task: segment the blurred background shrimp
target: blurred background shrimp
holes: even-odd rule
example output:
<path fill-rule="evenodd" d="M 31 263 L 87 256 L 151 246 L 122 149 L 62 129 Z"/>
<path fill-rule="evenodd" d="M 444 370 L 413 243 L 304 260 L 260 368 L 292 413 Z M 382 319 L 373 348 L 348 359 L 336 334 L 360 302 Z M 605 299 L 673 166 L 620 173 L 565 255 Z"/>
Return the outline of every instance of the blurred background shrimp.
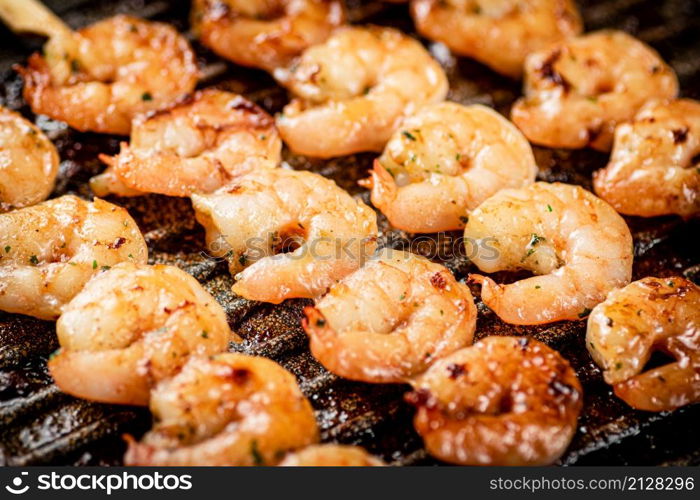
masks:
<path fill-rule="evenodd" d="M 381 466 L 387 465 L 382 460 L 371 455 L 361 447 L 355 446 L 328 444 L 316 445 L 309 446 L 297 452 L 291 453 L 285 457 L 279 466 L 306 467 L 358 467 Z"/>

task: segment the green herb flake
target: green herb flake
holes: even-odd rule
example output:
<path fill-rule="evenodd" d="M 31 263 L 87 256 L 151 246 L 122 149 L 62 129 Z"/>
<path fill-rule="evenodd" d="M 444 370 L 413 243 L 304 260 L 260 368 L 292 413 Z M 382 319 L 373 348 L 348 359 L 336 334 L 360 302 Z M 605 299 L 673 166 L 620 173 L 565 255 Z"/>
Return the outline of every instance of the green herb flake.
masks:
<path fill-rule="evenodd" d="M 537 285 L 533 288 L 538 289 L 542 288 L 541 287 L 540 285 Z"/>
<path fill-rule="evenodd" d="M 668 281 L 667 284 L 670 287 L 674 287 L 674 282 L 672 281 Z"/>
<path fill-rule="evenodd" d="M 416 137 L 411 133 L 408 131 L 404 130 L 403 132 L 402 130 L 402 135 L 408 139 L 412 141 L 416 141 Z"/>
<path fill-rule="evenodd" d="M 403 301 L 404 300 L 406 296 L 404 292 L 399 298 L 400 301 Z"/>
<path fill-rule="evenodd" d="M 264 464 L 264 459 L 262 455 L 259 450 L 257 440 L 252 440 L 250 447 L 250 453 L 253 460 L 254 465 L 259 466 Z"/>
<path fill-rule="evenodd" d="M 326 323 L 325 319 L 321 318 L 320 318 L 316 320 L 315 325 L 318 327 L 323 327 L 327 324 Z"/>
<path fill-rule="evenodd" d="M 590 308 L 586 308 L 577 316 L 581 319 L 582 319 L 589 315 L 590 314 L 592 310 Z"/>
<path fill-rule="evenodd" d="M 623 367 L 623 363 L 621 362 L 617 362 L 615 365 L 615 369 L 618 370 L 619 370 Z"/>
<path fill-rule="evenodd" d="M 98 268 L 98 264 L 96 260 L 93 260 L 92 266 L 93 270 Z"/>
<path fill-rule="evenodd" d="M 4 247 L 5 252 L 8 253 L 11 251 L 11 245 L 10 247 L 9 245 Z"/>
<path fill-rule="evenodd" d="M 149 92 L 144 92 L 141 97 L 142 99 L 142 101 L 152 101 L 153 99 L 153 97 L 151 93 Z"/>
<path fill-rule="evenodd" d="M 551 206 L 552 205 L 547 204 L 547 206 L 546 207 L 548 212 L 552 212 L 553 210 Z"/>
<path fill-rule="evenodd" d="M 203 330 L 200 335 L 202 338 L 207 339 L 208 339 L 209 335 L 207 331 L 205 330 Z"/>
<path fill-rule="evenodd" d="M 112 266 L 105 265 L 101 266 L 101 268 L 102 271 L 106 271 L 110 269 L 111 267 Z"/>
<path fill-rule="evenodd" d="M 29 259 L 29 262 L 33 265 L 35 266 L 38 265 L 39 261 L 38 257 L 36 255 L 32 255 Z"/>

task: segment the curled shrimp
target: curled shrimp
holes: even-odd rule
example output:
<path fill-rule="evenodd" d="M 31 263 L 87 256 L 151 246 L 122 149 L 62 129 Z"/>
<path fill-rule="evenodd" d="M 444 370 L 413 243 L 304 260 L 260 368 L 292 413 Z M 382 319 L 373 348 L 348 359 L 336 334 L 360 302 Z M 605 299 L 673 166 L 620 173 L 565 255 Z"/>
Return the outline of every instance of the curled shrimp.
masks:
<path fill-rule="evenodd" d="M 194 193 L 211 192 L 229 182 L 232 178 L 257 168 L 272 168 L 277 166 L 281 157 L 281 143 L 272 118 L 256 105 L 239 95 L 217 90 L 208 89 L 195 94 L 190 98 L 168 109 L 149 115 L 142 115 L 134 119 L 130 144 L 122 143 L 120 153 L 113 157 L 102 155 L 101 159 L 110 166 L 107 170 L 90 181 L 91 188 L 99 197 L 113 192 L 120 194 L 151 192 L 174 196 L 188 196 Z"/>
<path fill-rule="evenodd" d="M 53 189 L 58 170 L 59 158 L 56 148 L 40 129 L 17 113 L 0 106 L 0 212 L 32 205 L 46 199 Z"/>
<path fill-rule="evenodd" d="M 138 226 L 125 209 L 98 199 L 93 202 L 88 202 L 71 195 L 67 195 L 0 215 L 0 310 L 29 315 L 48 320 L 54 320 L 59 316 L 62 306 L 71 300 L 94 275 L 122 261 L 145 263 L 147 258 L 147 247 Z"/>
<path fill-rule="evenodd" d="M 101 21 L 66 36 L 50 38 L 44 50 L 45 56 L 35 52 L 29 59 L 27 68 L 18 68 L 24 79 L 24 96 L 33 111 L 67 123 L 77 130 L 127 135 L 130 131 L 132 118 L 140 113 L 161 108 L 193 90 L 198 78 L 198 71 L 193 53 L 188 43 L 173 27 L 128 16 L 121 15 Z"/>
<path fill-rule="evenodd" d="M 230 339 L 241 340 L 229 330 L 224 311 L 208 292 L 190 275 L 174 266 L 136 264 L 125 262 L 117 265 L 88 282 L 83 289 L 63 310 L 56 326 L 60 349 L 48 362 L 50 373 L 61 390 L 75 396 L 100 402 L 140 405 L 148 405 L 150 388 L 160 380 L 176 374 L 191 355 L 211 355 L 225 350 Z"/>
<path fill-rule="evenodd" d="M 197 219 L 206 229 L 207 248 L 214 256 L 227 258 L 231 272 L 237 280 L 232 290 L 247 299 L 278 303 L 288 298 L 313 298 L 323 293 L 338 280 L 360 267 L 366 258 L 372 255 L 376 247 L 377 225 L 375 212 L 360 201 L 354 199 L 331 180 L 310 172 L 281 169 L 262 169 L 236 179 L 234 184 L 207 195 L 193 195 L 192 199 Z"/>
<path fill-rule="evenodd" d="M 607 152 L 611 146 L 615 127 L 620 123 L 630 120 L 646 101 L 653 99 L 672 99 L 678 94 L 678 83 L 675 73 L 654 50 L 640 41 L 621 31 L 599 31 L 568 40 L 531 54 L 526 60 L 524 97 L 515 102 L 510 117 L 531 142 L 551 147 L 578 148 L 589 146 Z"/>
<path fill-rule="evenodd" d="M 310 351 L 327 369 L 343 377 L 355 380 L 380 383 L 403 382 L 408 378 L 424 371 L 434 360 L 472 343 L 476 323 L 476 309 L 468 287 L 457 282 L 447 268 L 410 253 L 384 248 L 377 256 L 336 285 L 312 307 L 305 308 L 306 319 L 302 323 L 310 339 Z"/>
<path fill-rule="evenodd" d="M 230 353 L 224 353 L 209 357 L 193 357 L 174 378 L 162 382 L 152 391 L 150 407 L 157 423 L 144 437 L 141 442 L 130 441 L 124 460 L 127 465 L 170 466 L 238 466 L 273 465 L 280 461 L 287 452 L 302 448 L 318 441 L 318 431 L 312 407 L 301 392 L 293 375 L 270 359 Z"/>
<path fill-rule="evenodd" d="M 291 67 L 277 69 L 273 75 L 296 96 L 284 109 L 276 122 L 284 142 L 295 152 L 309 156 L 325 158 L 346 155 L 363 151 L 380 151 L 404 117 L 414 113 L 424 105 L 441 101 L 445 98 L 448 88 L 447 78 L 441 67 L 417 41 L 393 29 L 376 27 L 368 28 L 339 28 L 325 43 L 309 47 Z"/>
<path fill-rule="evenodd" d="M 687 217 L 700 213 L 700 173 L 697 156 L 700 151 L 700 103 L 689 99 L 680 99 L 666 102 L 651 102 L 644 106 L 632 122 L 619 125 L 616 129 L 614 145 L 610 161 L 606 167 L 595 174 L 594 183 L 596 194 L 612 205 L 619 213 L 648 217 L 670 214 L 676 214 Z"/>
<path fill-rule="evenodd" d="M 439 360 L 425 373 L 413 381 L 414 392 L 407 394 L 406 399 L 417 407 L 414 426 L 423 439 L 429 453 L 439 459 L 456 464 L 502 466 L 544 465 L 552 463 L 562 455 L 575 433 L 577 420 L 583 404 L 582 389 L 574 371 L 569 364 L 560 354 L 538 341 L 526 338 L 491 336 Z"/>
<path fill-rule="evenodd" d="M 583 318 L 614 289 L 628 284 L 631 278 L 633 253 L 632 237 L 626 223 L 609 205 L 581 187 L 564 184 L 539 182 L 525 188 L 503 190 L 487 200 L 472 213 L 465 229 L 465 241 L 473 263 L 483 272 L 526 270 L 538 275 L 505 285 L 498 284 L 488 277 L 472 275 L 472 280 L 482 285 L 481 298 L 503 321 L 514 324 L 528 325 Z"/>
<path fill-rule="evenodd" d="M 485 64 L 498 72 L 517 79 L 522 75 L 524 62 L 528 54 L 546 47 L 551 44 L 581 33 L 583 24 L 574 2 L 570 0 L 509 0 L 493 1 L 471 0 L 413 0 L 410 4 L 418 32 L 427 38 L 444 43 L 455 53 L 471 57 Z"/>
<path fill-rule="evenodd" d="M 615 394 L 634 408 L 650 411 L 667 411 L 700 401 L 700 287 L 682 277 L 660 278 L 647 277 L 618 290 L 612 291 L 604 302 L 594 308 L 588 320 L 586 343 L 589 351 L 596 362 L 604 371 L 605 381 L 613 386 Z M 644 370 L 654 351 L 661 351 L 675 359 L 671 362 L 651 369 Z"/>
<path fill-rule="evenodd" d="M 281 466 L 304 467 L 354 467 L 381 466 L 386 465 L 383 461 L 371 455 L 361 447 L 342 445 L 327 444 L 309 446 L 299 451 L 287 455 L 279 465 Z"/>
<path fill-rule="evenodd" d="M 341 25 L 346 19 L 342 0 L 267 0 L 261 1 L 239 0 L 194 0 L 192 16 L 194 28 L 203 44 L 219 55 L 241 65 L 260 68 L 269 71 L 288 64 L 307 47 L 323 42 L 330 34 L 334 28 Z"/>
<path fill-rule="evenodd" d="M 371 179 L 366 185 L 372 188 L 372 203 L 385 214 L 394 227 L 411 232 L 433 232 L 462 229 L 468 213 L 500 189 L 510 187 L 523 187 L 534 182 L 537 169 L 531 147 L 520 131 L 498 113 L 481 105 L 463 106 L 449 101 L 424 107 L 416 114 L 406 119 L 388 142 L 382 155 L 375 164 Z"/>

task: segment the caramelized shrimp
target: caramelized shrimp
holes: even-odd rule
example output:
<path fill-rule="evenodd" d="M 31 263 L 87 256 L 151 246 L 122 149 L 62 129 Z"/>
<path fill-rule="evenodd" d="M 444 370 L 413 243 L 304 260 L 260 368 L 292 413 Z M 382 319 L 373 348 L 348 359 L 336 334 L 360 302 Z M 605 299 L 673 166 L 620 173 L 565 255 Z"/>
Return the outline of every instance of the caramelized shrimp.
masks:
<path fill-rule="evenodd" d="M 168 466 L 247 466 L 276 464 L 287 452 L 302 448 L 318 441 L 318 431 L 312 407 L 301 392 L 293 375 L 269 359 L 229 353 L 208 357 L 193 357 L 178 375 L 161 383 L 152 391 L 150 407 L 157 423 L 139 444 L 131 439 L 124 460 L 127 465 Z"/>
<path fill-rule="evenodd" d="M 313 298 L 323 293 L 334 283 L 359 267 L 376 249 L 377 224 L 375 212 L 361 202 L 354 199 L 331 180 L 310 172 L 281 169 L 262 169 L 236 179 L 234 184 L 207 195 L 193 195 L 192 199 L 197 219 L 207 230 L 207 245 L 210 253 L 228 260 L 230 270 L 237 280 L 233 288 L 234 292 L 248 299 L 277 303 L 289 298 Z"/>
<path fill-rule="evenodd" d="M 125 262 L 117 265 L 88 282 L 81 292 L 65 307 L 57 323 L 57 334 L 61 348 L 48 363 L 50 373 L 61 390 L 75 396 L 102 402 L 139 405 L 148 405 L 150 390 L 158 381 L 176 374 L 191 355 L 211 355 L 225 350 L 230 339 L 241 340 L 229 330 L 224 310 L 193 277 L 176 267 L 163 265 L 150 266 Z"/>
<path fill-rule="evenodd" d="M 481 298 L 503 321 L 514 324 L 530 325 L 583 318 L 614 289 L 626 285 L 631 279 L 633 253 L 632 237 L 624 220 L 606 203 L 580 187 L 564 184 L 539 182 L 525 188 L 503 190 L 487 200 L 471 214 L 464 233 L 466 245 L 476 245 L 477 251 L 470 259 L 481 270 L 488 273 L 499 271 L 526 270 L 538 275 L 505 285 L 496 284 L 491 278 L 475 275 L 470 277 L 482 285 Z"/>
<path fill-rule="evenodd" d="M 444 43 L 455 53 L 474 58 L 498 72 L 517 79 L 522 75 L 525 58 L 530 53 L 544 48 L 551 44 L 581 33 L 583 26 L 581 18 L 572 0 L 506 0 L 494 1 L 472 0 L 413 0 L 410 4 L 418 32 L 427 38 Z"/>
<path fill-rule="evenodd" d="M 523 187 L 534 182 L 537 168 L 530 145 L 519 130 L 494 110 L 480 105 L 464 106 L 449 101 L 428 106 L 405 120 L 389 141 L 382 155 L 375 164 L 371 180 L 364 184 L 372 188 L 372 203 L 385 214 L 394 227 L 411 232 L 436 232 L 463 228 L 468 213 L 500 189 L 510 187 Z"/>
<path fill-rule="evenodd" d="M 433 361 L 471 343 L 476 326 L 476 309 L 468 287 L 456 281 L 449 270 L 422 257 L 406 252 L 385 248 L 372 260 L 337 284 L 312 307 L 305 308 L 306 319 L 302 323 L 310 339 L 310 351 L 327 369 L 343 377 L 355 380 L 380 383 L 403 382 L 408 378 L 426 370 Z"/>
<path fill-rule="evenodd" d="M 649 411 L 667 411 L 700 401 L 700 287 L 682 277 L 662 278 L 648 277 L 611 292 L 606 300 L 594 308 L 588 320 L 586 343 L 589 351 L 596 362 L 604 371 L 605 381 L 613 386 L 615 394 L 634 408 Z M 661 351 L 673 358 L 672 362 L 647 370 L 645 368 L 654 351 Z"/>
<path fill-rule="evenodd" d="M 194 0 L 192 18 L 194 28 L 203 44 L 219 55 L 241 65 L 260 68 L 269 71 L 288 64 L 307 47 L 323 42 L 330 34 L 334 28 L 344 23 L 345 14 L 342 0 L 266 0 L 262 1 L 240 0 Z"/>
<path fill-rule="evenodd" d="M 620 213 L 648 217 L 671 214 L 676 214 L 687 217 L 700 213 L 700 164 L 697 156 L 700 152 L 700 103 L 689 99 L 680 99 L 666 102 L 651 102 L 644 106 L 632 122 L 619 125 L 616 129 L 613 151 L 607 167 L 597 172 L 594 177 L 595 193 L 608 202 Z"/>
<path fill-rule="evenodd" d="M 511 118 L 531 142 L 551 147 L 578 148 L 589 146 L 607 152 L 611 147 L 615 126 L 632 118 L 645 102 L 652 99 L 672 99 L 678 94 L 678 82 L 674 72 L 655 51 L 640 41 L 621 31 L 599 31 L 562 42 L 528 56 L 525 66 L 525 96 L 517 101 L 512 109 Z"/>
<path fill-rule="evenodd" d="M 47 198 L 53 189 L 58 170 L 59 158 L 56 148 L 40 129 L 17 113 L 0 106 L 0 212 L 35 204 Z"/>
<path fill-rule="evenodd" d="M 383 461 L 371 455 L 361 447 L 327 444 L 325 445 L 316 445 L 307 447 L 300 451 L 287 455 L 283 461 L 278 465 L 282 466 L 305 467 L 357 467 L 380 466 L 386 465 Z"/>
<path fill-rule="evenodd" d="M 48 320 L 54 320 L 59 316 L 62 306 L 71 300 L 94 275 L 122 261 L 145 263 L 147 258 L 147 246 L 137 225 L 125 209 L 98 199 L 89 203 L 70 194 L 55 199 L 0 215 L 0 310 L 29 315 Z"/>
<path fill-rule="evenodd" d="M 105 172 L 91 179 L 91 188 L 99 197 L 111 193 L 126 195 L 147 192 L 176 196 L 188 196 L 194 193 L 207 193 L 221 187 L 234 177 L 258 168 L 272 168 L 277 166 L 281 157 L 281 143 L 272 118 L 256 105 L 239 95 L 217 90 L 210 89 L 195 93 L 192 97 L 170 108 L 151 115 L 142 115 L 134 119 L 130 144 L 122 143 L 120 153 L 114 157 L 100 156 L 109 166 Z"/>
<path fill-rule="evenodd" d="M 446 75 L 440 66 L 418 42 L 393 29 L 376 27 L 368 28 L 339 28 L 325 43 L 309 47 L 291 67 L 277 69 L 273 75 L 296 96 L 278 117 L 277 124 L 284 142 L 296 153 L 323 158 L 346 155 L 363 151 L 380 151 L 405 116 L 412 114 L 426 104 L 442 101 L 447 94 L 448 86 Z"/>
<path fill-rule="evenodd" d="M 551 464 L 561 456 L 575 433 L 577 418 L 583 405 L 582 388 L 571 366 L 560 354 L 534 339 L 510 337 L 491 336 L 438 361 L 425 373 L 413 381 L 414 392 L 407 394 L 407 401 L 417 406 L 414 426 L 423 439 L 428 452 L 440 460 L 463 465 L 515 466 Z"/>

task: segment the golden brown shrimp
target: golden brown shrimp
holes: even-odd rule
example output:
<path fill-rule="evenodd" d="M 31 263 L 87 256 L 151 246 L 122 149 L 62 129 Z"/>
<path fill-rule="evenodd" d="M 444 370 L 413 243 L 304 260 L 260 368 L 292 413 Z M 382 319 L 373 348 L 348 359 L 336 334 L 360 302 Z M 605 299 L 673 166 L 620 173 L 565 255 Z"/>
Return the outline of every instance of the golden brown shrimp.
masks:
<path fill-rule="evenodd" d="M 518 129 L 495 111 L 481 105 L 463 106 L 449 101 L 424 107 L 416 114 L 406 119 L 388 142 L 382 155 L 375 164 L 371 180 L 363 184 L 372 188 L 372 203 L 385 214 L 394 227 L 411 232 L 436 232 L 463 228 L 467 214 L 500 189 L 522 187 L 534 182 L 537 168 L 530 145 Z"/>
<path fill-rule="evenodd" d="M 174 266 L 125 263 L 117 265 L 88 282 L 80 293 L 65 307 L 57 323 L 57 334 L 61 348 L 51 359 L 48 364 L 52 377 L 61 390 L 75 396 L 102 402 L 139 405 L 148 405 L 150 389 L 159 381 L 177 373 L 191 355 L 211 355 L 226 350 L 229 340 L 240 340 L 229 328 L 224 311 L 208 292 L 190 275 Z"/>
<path fill-rule="evenodd" d="M 227 258 L 231 272 L 237 280 L 233 288 L 234 292 L 248 299 L 279 303 L 288 298 L 313 298 L 323 293 L 334 283 L 361 266 L 365 259 L 372 255 L 376 247 L 377 225 L 375 212 L 360 201 L 354 199 L 331 180 L 307 171 L 281 169 L 261 169 L 236 179 L 234 184 L 207 195 L 193 195 L 192 199 L 197 219 L 207 230 L 207 247 L 214 256 Z"/>
<path fill-rule="evenodd" d="M 282 466 L 303 467 L 357 467 L 380 466 L 386 465 L 383 461 L 371 455 L 361 447 L 330 444 L 323 445 L 315 445 L 307 447 L 300 451 L 287 455 L 283 461 L 278 465 Z"/>
<path fill-rule="evenodd" d="M 239 95 L 217 90 L 209 89 L 197 93 L 190 98 L 170 108 L 151 115 L 142 115 L 134 119 L 130 144 L 122 143 L 120 153 L 114 157 L 100 156 L 109 166 L 105 172 L 91 179 L 91 188 L 99 197 L 113 192 L 124 194 L 151 192 L 174 196 L 188 196 L 194 193 L 207 193 L 223 186 L 234 177 L 258 168 L 274 168 L 279 164 L 281 157 L 281 143 L 272 117 L 254 104 Z"/>
<path fill-rule="evenodd" d="M 586 340 L 587 347 L 596 362 L 604 371 L 605 381 L 613 386 L 615 394 L 634 408 L 650 411 L 667 411 L 700 401 L 700 287 L 682 277 L 658 278 L 648 277 L 611 292 L 606 300 L 594 308 L 589 318 Z M 646 365 L 654 351 L 661 351 L 674 358 L 673 362 L 647 370 Z"/>
<path fill-rule="evenodd" d="M 53 189 L 58 170 L 59 158 L 56 148 L 40 129 L 17 113 L 0 106 L 0 212 L 32 205 L 46 199 Z"/>
<path fill-rule="evenodd" d="M 503 190 L 486 201 L 471 214 L 464 233 L 466 245 L 475 245 L 478 251 L 470 258 L 480 270 L 489 273 L 498 271 L 523 269 L 538 275 L 506 285 L 500 285 L 487 277 L 472 274 L 472 279 L 482 285 L 481 295 L 482 301 L 505 322 L 525 325 L 583 318 L 614 289 L 628 284 L 631 278 L 633 253 L 632 237 L 626 223 L 609 205 L 581 187 L 564 184 L 538 182 L 526 188 Z"/>
<path fill-rule="evenodd" d="M 29 315 L 48 320 L 54 320 L 59 316 L 62 306 L 71 300 L 94 275 L 120 262 L 127 261 L 145 264 L 147 257 L 147 247 L 138 226 L 125 209 L 98 199 L 93 202 L 88 202 L 71 195 L 67 195 L 0 215 L 0 310 Z"/>
<path fill-rule="evenodd" d="M 343 2 L 339 0 L 265 0 L 261 1 L 241 0 L 194 0 L 192 18 L 194 28 L 203 44 L 221 56 L 241 65 L 260 68 L 269 71 L 288 64 L 307 47 L 323 42 L 330 34 L 334 28 L 344 23 L 345 17 Z"/>
<path fill-rule="evenodd" d="M 652 48 L 621 31 L 599 31 L 568 40 L 532 54 L 527 58 L 525 68 L 525 96 L 517 101 L 512 108 L 511 118 L 531 142 L 551 147 L 578 148 L 589 146 L 607 152 L 611 147 L 615 126 L 632 118 L 645 102 L 652 99 L 672 99 L 678 94 L 678 82 L 674 72 Z"/>
<path fill-rule="evenodd" d="M 596 194 L 612 205 L 619 213 L 648 217 L 671 214 L 689 217 L 700 213 L 700 166 L 696 157 L 700 151 L 700 103 L 689 99 L 679 99 L 674 101 L 660 102 L 654 101 L 645 105 L 632 122 L 619 125 L 615 131 L 615 141 L 610 161 L 606 167 L 595 174 L 594 183 Z"/>
<path fill-rule="evenodd" d="M 328 370 L 348 379 L 380 383 L 401 382 L 426 370 L 434 360 L 472 343 L 476 323 L 476 309 L 468 287 L 456 281 L 448 269 L 411 253 L 385 248 L 369 262 L 337 284 L 312 307 L 305 308 L 306 319 L 302 323 L 310 339 L 310 351 Z"/>
<path fill-rule="evenodd" d="M 418 407 L 413 426 L 423 438 L 428 452 L 440 460 L 463 465 L 517 466 L 550 464 L 561 456 L 575 433 L 577 418 L 583 404 L 582 389 L 574 371 L 563 357 L 543 343 L 527 338 L 491 336 L 438 361 L 425 373 L 413 381 L 414 392 L 407 394 L 407 400 Z"/>
<path fill-rule="evenodd" d="M 274 74 L 278 81 L 292 92 L 295 97 L 278 118 L 277 125 L 283 139 L 292 151 L 310 156 L 325 158 L 346 155 L 363 151 L 381 151 L 404 117 L 414 113 L 424 105 L 444 100 L 449 86 L 444 71 L 419 42 L 393 29 L 376 27 L 366 28 L 339 28 L 325 43 L 309 47 L 291 67 L 277 69 Z"/>
<path fill-rule="evenodd" d="M 427 38 L 444 43 L 455 53 L 471 57 L 485 64 L 498 72 L 517 79 L 522 75 L 524 62 L 527 55 L 551 44 L 581 33 L 583 26 L 581 18 L 572 0 L 429 0 L 412 0 L 411 8 L 418 32 Z"/>
<path fill-rule="evenodd" d="M 191 358 L 178 375 L 161 383 L 152 391 L 150 407 L 157 423 L 139 444 L 131 439 L 124 461 L 128 465 L 169 466 L 238 466 L 273 465 L 280 461 L 287 452 L 302 448 L 318 441 L 318 431 L 312 407 L 301 392 L 293 375 L 269 359 L 229 353 L 214 356 Z"/>

